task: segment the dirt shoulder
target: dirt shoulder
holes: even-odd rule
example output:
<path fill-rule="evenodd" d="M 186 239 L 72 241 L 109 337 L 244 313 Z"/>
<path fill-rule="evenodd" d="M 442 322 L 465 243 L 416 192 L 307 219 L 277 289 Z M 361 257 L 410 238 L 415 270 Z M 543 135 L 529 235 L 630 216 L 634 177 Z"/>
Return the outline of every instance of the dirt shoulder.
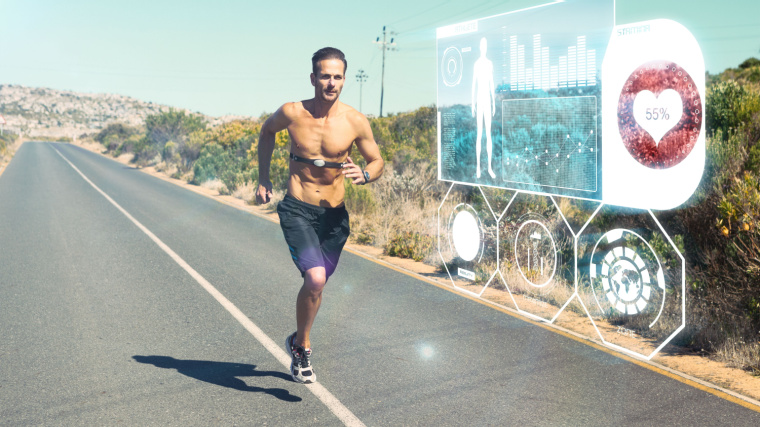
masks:
<path fill-rule="evenodd" d="M 722 363 L 680 347 L 668 344 L 650 362 L 625 356 L 621 356 L 676 379 L 760 411 L 760 379 L 743 370 L 729 367 Z M 651 354 L 657 345 L 628 331 L 598 321 L 593 325 L 588 317 L 566 309 L 551 326 L 544 326 L 555 329 L 574 339 L 602 346 L 603 350 L 617 355 L 621 354 L 603 346 L 597 329 L 606 337 L 614 336 L 615 342 L 630 348 L 634 348 L 642 354 Z M 347 249 L 362 256 L 387 264 L 396 269 L 415 275 L 432 284 L 458 292 L 447 275 L 439 273 L 435 267 L 408 259 L 385 256 L 380 248 L 348 243 Z M 278 217 L 271 207 L 254 206 L 241 199 L 227 195 L 221 195 L 214 189 L 189 184 L 182 180 L 171 178 L 152 167 L 139 169 L 150 175 L 256 215 L 277 222 Z M 515 310 L 509 293 L 495 289 L 487 289 L 479 298 L 475 298 L 511 315 L 526 319 Z M 84 141 L 75 144 L 114 160 L 114 158 L 103 153 L 103 145 Z M 115 160 L 127 165 L 131 156 L 124 155 Z M 458 284 L 463 289 L 468 290 L 466 286 Z M 478 294 L 480 289 L 471 289 Z"/>

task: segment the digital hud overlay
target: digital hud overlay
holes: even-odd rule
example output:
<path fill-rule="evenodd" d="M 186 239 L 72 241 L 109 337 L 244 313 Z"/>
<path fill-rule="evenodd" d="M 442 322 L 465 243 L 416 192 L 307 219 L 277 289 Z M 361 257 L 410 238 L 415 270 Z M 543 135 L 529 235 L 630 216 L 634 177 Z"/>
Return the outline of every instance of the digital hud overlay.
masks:
<path fill-rule="evenodd" d="M 437 34 L 439 179 L 473 185 L 482 185 L 596 200 L 601 200 L 601 67 L 614 23 L 614 2 L 601 0 L 567 0 L 439 28 Z"/>
<path fill-rule="evenodd" d="M 592 193 L 596 192 L 599 180 L 597 156 L 599 147 L 597 123 L 597 99 L 593 96 L 526 99 L 511 99 L 502 101 L 503 145 L 502 156 L 504 180 L 515 186 L 526 183 L 529 187 L 578 190 Z"/>

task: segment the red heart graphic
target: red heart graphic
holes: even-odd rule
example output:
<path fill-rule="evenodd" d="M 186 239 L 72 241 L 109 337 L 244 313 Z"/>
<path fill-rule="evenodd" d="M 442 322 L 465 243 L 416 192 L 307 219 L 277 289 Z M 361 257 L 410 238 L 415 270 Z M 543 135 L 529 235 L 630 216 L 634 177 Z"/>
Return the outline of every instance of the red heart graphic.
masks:
<path fill-rule="evenodd" d="M 703 117 L 701 97 L 693 80 L 688 73 L 673 61 L 650 61 L 640 66 L 630 75 L 621 92 L 618 104 L 618 126 L 623 143 L 632 157 L 645 166 L 655 169 L 666 169 L 678 164 L 688 156 L 696 144 L 701 128 Z M 652 136 L 636 118 L 634 112 L 634 102 L 640 92 L 649 91 L 656 97 L 668 89 L 672 89 L 680 95 L 683 105 L 682 114 L 677 123 L 665 133 L 658 142 Z"/>

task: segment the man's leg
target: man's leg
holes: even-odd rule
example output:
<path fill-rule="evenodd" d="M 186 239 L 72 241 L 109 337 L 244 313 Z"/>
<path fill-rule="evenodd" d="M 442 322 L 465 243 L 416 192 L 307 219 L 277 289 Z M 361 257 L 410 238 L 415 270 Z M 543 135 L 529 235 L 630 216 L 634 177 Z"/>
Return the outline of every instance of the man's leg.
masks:
<path fill-rule="evenodd" d="M 326 271 L 324 267 L 313 267 L 305 272 L 304 277 L 304 283 L 297 297 L 297 332 L 295 344 L 306 349 L 310 349 L 310 340 L 309 336 L 311 328 L 320 306 L 322 297 L 322 291 L 326 283 Z"/>

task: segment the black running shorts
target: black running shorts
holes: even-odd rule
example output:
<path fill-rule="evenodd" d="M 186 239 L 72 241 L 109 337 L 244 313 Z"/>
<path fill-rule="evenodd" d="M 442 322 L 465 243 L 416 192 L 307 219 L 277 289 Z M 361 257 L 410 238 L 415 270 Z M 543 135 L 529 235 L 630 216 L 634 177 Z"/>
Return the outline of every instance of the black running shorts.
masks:
<path fill-rule="evenodd" d="M 291 254 L 292 259 L 303 276 L 307 270 L 316 267 L 324 267 L 326 271 L 326 277 L 330 277 L 335 271 L 342 250 L 348 238 L 350 231 L 348 213 L 344 207 L 328 208 L 312 205 L 294 198 L 287 194 L 284 199 L 278 204 L 277 210 L 280 220 L 280 224 Z"/>

